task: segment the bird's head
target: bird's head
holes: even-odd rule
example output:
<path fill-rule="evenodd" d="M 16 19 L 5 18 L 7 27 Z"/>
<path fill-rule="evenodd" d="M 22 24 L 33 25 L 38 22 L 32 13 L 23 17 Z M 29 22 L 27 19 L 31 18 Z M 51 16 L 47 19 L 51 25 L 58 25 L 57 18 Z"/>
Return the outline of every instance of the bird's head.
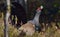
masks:
<path fill-rule="evenodd" d="M 41 11 L 43 8 L 43 6 L 39 6 L 41 7 L 38 7 L 36 11 L 38 12 L 42 12 Z"/>

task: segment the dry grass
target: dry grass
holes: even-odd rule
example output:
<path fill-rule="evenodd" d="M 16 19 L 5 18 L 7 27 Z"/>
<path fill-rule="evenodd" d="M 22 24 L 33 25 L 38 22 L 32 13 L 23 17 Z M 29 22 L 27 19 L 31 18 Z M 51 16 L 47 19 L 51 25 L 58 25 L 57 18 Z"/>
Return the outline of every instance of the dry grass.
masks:
<path fill-rule="evenodd" d="M 42 34 L 40 31 L 40 33 L 36 32 L 31 36 L 24 35 L 24 36 L 19 34 L 18 30 L 15 28 L 13 27 L 15 26 L 9 25 L 8 30 L 9 28 L 8 34 L 9 32 L 9 37 L 60 37 L 60 29 L 56 29 L 56 26 L 54 24 L 53 27 L 52 28 L 48 28 L 45 33 Z M 4 27 L 3 20 L 0 19 L 0 37 L 4 37 Z M 55 23 L 51 23 L 53 24 Z M 60 25 L 60 24 L 59 23 L 59 25 Z"/>

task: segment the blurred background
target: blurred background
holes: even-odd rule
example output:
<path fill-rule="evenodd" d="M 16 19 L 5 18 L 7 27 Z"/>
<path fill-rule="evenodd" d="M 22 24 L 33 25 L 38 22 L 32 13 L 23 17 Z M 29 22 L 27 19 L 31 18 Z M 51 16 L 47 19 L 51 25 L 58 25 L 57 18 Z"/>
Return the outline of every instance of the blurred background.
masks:
<path fill-rule="evenodd" d="M 51 37 L 52 36 L 52 37 L 60 37 L 59 35 L 57 35 L 58 33 L 60 34 L 59 32 L 60 32 L 59 28 L 60 29 L 60 0 L 11 0 L 11 4 L 12 2 L 16 2 L 22 5 L 24 8 L 26 12 L 26 15 L 27 15 L 27 21 L 33 19 L 34 18 L 36 12 L 35 12 L 37 8 L 38 7 L 42 5 L 44 7 L 42 11 L 39 19 L 40 24 L 43 29 L 44 27 L 46 28 L 49 27 L 55 24 L 55 26 L 57 26 L 58 29 L 58 31 L 54 32 L 55 31 L 54 28 L 49 29 L 45 30 L 46 31 L 46 34 L 48 32 L 48 35 L 46 37 Z M 6 0 L 0 0 L 0 25 L 2 25 L 2 23 L 1 23 L 3 21 L 4 15 L 6 10 L 4 10 L 4 7 L 6 6 Z M 3 32 L 1 30 L 3 30 L 3 27 L 0 26 L 0 31 Z M 0 34 L 0 37 L 3 37 L 3 33 Z M 34 36 L 37 37 L 37 36 L 35 36 L 35 35 L 39 35 L 36 33 Z M 54 36 L 50 34 L 53 34 L 57 36 Z M 41 36 L 42 37 L 46 35 Z M 48 24 L 48 26 L 46 26 Z M 53 31 L 54 33 L 52 33 Z M 13 30 L 14 28 L 13 29 L 11 28 Z M 15 35 L 15 34 L 12 34 Z M 49 30 L 51 30 L 49 31 Z M 17 37 L 17 35 L 16 36 Z M 43 25 L 44 24 L 44 25 Z M 54 26 L 53 26 L 54 27 Z M 11 31 L 12 32 L 12 31 Z M 49 33 L 50 32 L 50 33 Z M 11 36 L 10 36 L 11 37 Z M 27 36 L 26 36 L 27 37 Z M 33 37 L 33 36 L 32 37 Z"/>

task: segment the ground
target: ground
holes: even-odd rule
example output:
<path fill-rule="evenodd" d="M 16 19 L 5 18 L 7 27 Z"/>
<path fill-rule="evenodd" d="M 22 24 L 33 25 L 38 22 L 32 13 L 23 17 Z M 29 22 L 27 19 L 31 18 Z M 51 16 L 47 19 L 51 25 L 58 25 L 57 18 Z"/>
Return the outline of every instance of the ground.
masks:
<path fill-rule="evenodd" d="M 18 30 L 14 27 L 15 26 L 9 25 L 8 30 L 9 28 L 8 34 L 9 32 L 9 37 L 60 37 L 60 29 L 56 29 L 54 25 L 52 28 L 51 28 L 47 27 L 49 28 L 43 33 L 41 31 L 40 33 L 36 32 L 31 36 L 24 35 L 26 36 L 19 35 L 19 34 Z M 0 18 L 0 37 L 4 37 L 4 26 L 3 19 Z"/>

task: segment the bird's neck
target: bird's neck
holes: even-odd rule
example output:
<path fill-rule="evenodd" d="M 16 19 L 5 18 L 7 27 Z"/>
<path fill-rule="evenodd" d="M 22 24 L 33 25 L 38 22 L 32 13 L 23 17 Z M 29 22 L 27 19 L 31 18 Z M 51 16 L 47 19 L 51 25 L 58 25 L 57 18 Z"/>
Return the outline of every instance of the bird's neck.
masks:
<path fill-rule="evenodd" d="M 34 18 L 35 20 L 39 20 L 39 15 L 40 17 L 41 12 L 37 12 Z"/>

